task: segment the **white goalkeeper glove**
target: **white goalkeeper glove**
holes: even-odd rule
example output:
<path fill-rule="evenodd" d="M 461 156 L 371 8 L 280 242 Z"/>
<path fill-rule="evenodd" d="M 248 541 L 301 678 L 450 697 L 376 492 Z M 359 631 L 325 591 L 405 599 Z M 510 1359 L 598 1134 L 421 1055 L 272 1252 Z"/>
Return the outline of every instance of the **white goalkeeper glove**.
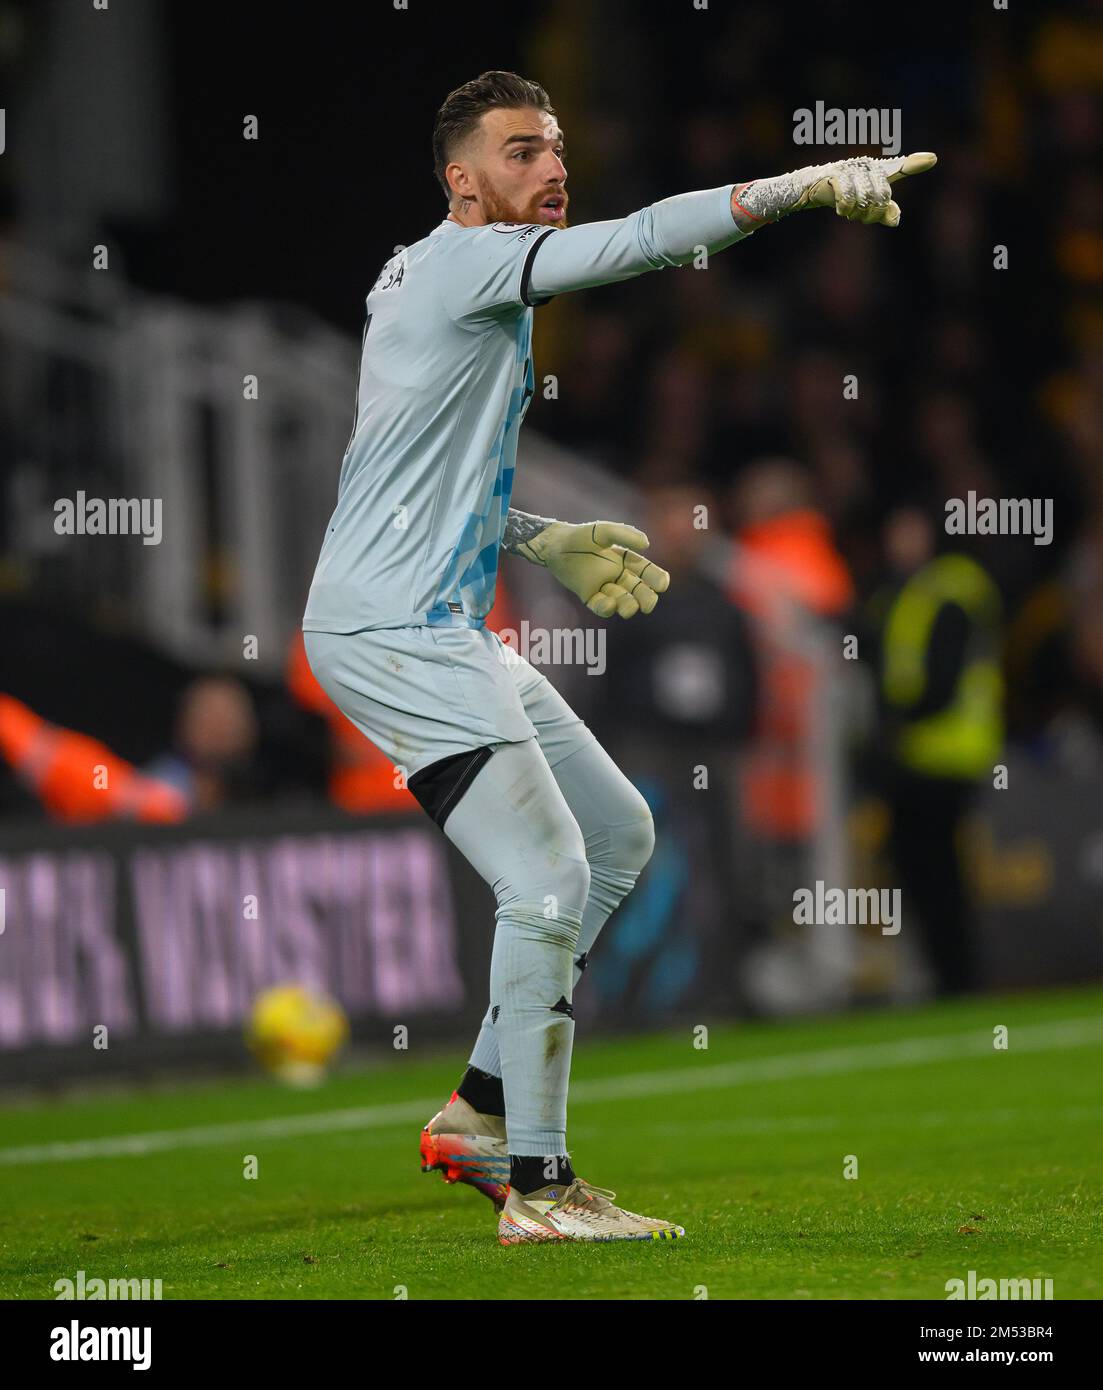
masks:
<path fill-rule="evenodd" d="M 627 619 L 639 612 L 650 613 L 669 584 L 670 574 L 636 551 L 647 548 L 649 541 L 644 533 L 627 524 L 601 521 L 575 525 L 555 521 L 517 547 L 517 551 L 531 561 L 547 568 L 559 582 L 575 594 L 599 617 L 607 618 L 616 614 Z"/>
<path fill-rule="evenodd" d="M 752 181 L 735 190 L 735 204 L 756 221 L 772 222 L 793 212 L 816 206 L 833 206 L 838 214 L 848 220 L 895 227 L 900 223 L 901 210 L 892 197 L 891 185 L 903 178 L 927 171 L 937 163 L 936 154 L 925 152 L 891 158 L 856 157 L 828 164 L 807 167 L 775 178 Z"/>

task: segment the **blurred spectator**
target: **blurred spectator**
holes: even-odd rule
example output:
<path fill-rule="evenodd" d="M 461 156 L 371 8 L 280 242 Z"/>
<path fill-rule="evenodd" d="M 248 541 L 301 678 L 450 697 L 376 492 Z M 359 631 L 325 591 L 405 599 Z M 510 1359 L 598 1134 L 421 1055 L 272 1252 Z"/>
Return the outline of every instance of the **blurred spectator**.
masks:
<path fill-rule="evenodd" d="M 999 661 L 1001 602 L 997 587 L 977 561 L 962 553 L 936 553 L 936 532 L 928 514 L 917 506 L 903 506 L 890 515 L 883 531 L 889 581 L 871 602 L 869 613 L 877 650 L 876 667 L 881 716 L 880 775 L 892 813 L 891 849 L 901 883 L 904 924 L 915 921 L 925 937 L 928 960 L 940 993 L 960 993 L 978 985 L 968 890 L 958 839 L 981 780 L 992 777 L 1002 744 L 1002 682 Z"/>
<path fill-rule="evenodd" d="M 152 822 L 174 822 L 185 818 L 189 809 L 186 795 L 155 775 L 144 775 L 98 740 L 44 720 L 23 703 L 7 695 L 0 695 L 0 755 L 53 818 L 67 822 L 81 823 L 115 819 L 129 819 Z"/>
<path fill-rule="evenodd" d="M 648 741 L 669 748 L 684 764 L 689 752 L 711 746 L 729 750 L 744 741 L 750 730 L 755 704 L 754 662 L 747 619 L 732 604 L 710 571 L 709 554 L 727 547 L 716 535 L 718 510 L 709 494 L 701 488 L 667 486 L 650 489 L 643 526 L 650 541 L 647 554 L 671 573 L 671 586 L 645 621 L 610 624 L 602 629 L 607 638 L 607 669 L 599 688 L 600 708 L 594 717 L 614 743 L 627 727 L 644 733 Z"/>
<path fill-rule="evenodd" d="M 146 769 L 147 775 L 178 790 L 194 813 L 209 812 L 232 802 L 253 800 L 257 791 L 256 754 L 259 736 L 258 722 L 252 698 L 245 686 L 234 677 L 211 675 L 194 680 L 185 688 L 179 704 L 173 747 L 153 760 Z"/>
<path fill-rule="evenodd" d="M 1033 752 L 1075 777 L 1096 776 L 1103 770 L 1103 513 L 1097 513 L 1084 523 L 1061 573 L 1039 585 L 1026 599 L 1009 630 L 1007 657 L 1010 707 L 1016 730 L 1028 739 Z"/>
<path fill-rule="evenodd" d="M 845 563 L 834 546 L 830 524 L 817 505 L 814 483 L 808 471 L 791 459 L 776 457 L 753 462 L 734 485 L 731 503 L 737 539 L 730 579 L 730 598 L 753 618 L 754 643 L 760 680 L 755 736 L 744 763 L 743 809 L 752 834 L 763 840 L 800 844 L 810 839 L 824 811 L 813 745 L 814 712 L 819 693 L 818 656 L 809 620 L 840 617 L 854 599 L 852 582 Z"/>
<path fill-rule="evenodd" d="M 1070 682 L 1062 706 L 1045 726 L 1045 741 L 1060 766 L 1073 776 L 1098 778 L 1103 771 L 1103 586 L 1076 598 L 1070 614 L 1070 628 L 1068 636 Z"/>
<path fill-rule="evenodd" d="M 598 1003 L 604 1017 L 633 1007 L 657 1020 L 677 1006 L 695 978 L 708 982 L 718 1002 L 731 1000 L 730 960 L 742 926 L 733 847 L 737 824 L 738 756 L 750 733 L 756 705 L 754 658 L 747 619 L 723 591 L 729 541 L 719 532 L 716 501 L 701 487 L 662 486 L 649 490 L 641 526 L 650 538 L 647 554 L 671 573 L 671 584 L 651 614 L 627 621 L 612 619 L 598 630 L 606 639 L 606 671 L 595 685 L 592 721 L 604 745 L 649 802 L 656 824 L 656 850 L 636 891 L 605 928 L 595 950 L 583 1009 Z"/>
<path fill-rule="evenodd" d="M 792 600 L 821 615 L 840 615 L 853 601 L 853 587 L 845 562 L 834 546 L 830 523 L 817 504 L 815 484 L 808 471 L 792 460 L 778 457 L 759 460 L 747 467 L 732 489 L 731 502 L 738 543 L 735 583 L 738 597 L 747 606 L 759 611 Z"/>

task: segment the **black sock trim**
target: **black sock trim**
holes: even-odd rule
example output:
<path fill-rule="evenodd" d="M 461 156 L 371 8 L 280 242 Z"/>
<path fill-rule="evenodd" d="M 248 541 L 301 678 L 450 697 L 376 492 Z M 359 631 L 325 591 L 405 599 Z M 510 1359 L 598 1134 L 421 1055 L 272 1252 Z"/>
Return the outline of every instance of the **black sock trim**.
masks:
<path fill-rule="evenodd" d="M 565 1189 L 575 1178 L 570 1158 L 565 1154 L 557 1156 L 556 1176 L 549 1178 L 545 1172 L 552 1156 L 511 1155 L 510 1160 L 510 1186 L 522 1194 L 533 1192 L 553 1184 L 559 1184 Z"/>
<path fill-rule="evenodd" d="M 505 1118 L 505 1111 L 503 1082 L 501 1078 L 469 1065 L 462 1080 L 456 1088 L 459 1095 L 478 1113 Z"/>

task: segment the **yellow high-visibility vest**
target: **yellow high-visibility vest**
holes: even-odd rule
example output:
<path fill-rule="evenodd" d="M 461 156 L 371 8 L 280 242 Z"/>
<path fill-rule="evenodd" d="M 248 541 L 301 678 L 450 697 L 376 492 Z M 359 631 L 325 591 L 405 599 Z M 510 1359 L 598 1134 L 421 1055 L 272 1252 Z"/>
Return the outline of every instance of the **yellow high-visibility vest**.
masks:
<path fill-rule="evenodd" d="M 904 713 L 922 697 L 926 685 L 928 648 L 937 614 L 944 604 L 951 601 L 963 609 L 970 623 L 965 656 L 950 704 L 940 711 L 906 724 L 896 737 L 895 752 L 900 761 L 918 774 L 972 778 L 991 772 L 1003 744 L 1002 696 L 1003 685 L 998 656 L 1001 603 L 998 589 L 981 566 L 965 555 L 945 555 L 933 559 L 907 582 L 891 606 L 884 626 L 882 688 L 886 703 Z"/>

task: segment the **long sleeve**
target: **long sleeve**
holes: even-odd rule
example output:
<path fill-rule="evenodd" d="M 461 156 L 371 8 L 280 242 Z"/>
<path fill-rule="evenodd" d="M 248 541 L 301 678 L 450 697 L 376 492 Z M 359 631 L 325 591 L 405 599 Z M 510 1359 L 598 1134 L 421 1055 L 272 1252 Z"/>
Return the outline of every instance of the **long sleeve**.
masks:
<path fill-rule="evenodd" d="M 449 224 L 440 273 L 440 295 L 451 318 L 463 325 L 488 323 L 505 310 L 534 306 L 560 293 L 625 280 L 662 267 L 689 263 L 702 245 L 711 253 L 724 248 L 752 234 L 736 225 L 730 204 L 734 184 L 716 189 L 686 193 L 667 198 L 623 218 L 561 229 L 534 224 L 499 223 L 471 229 Z"/>
<path fill-rule="evenodd" d="M 750 234 L 736 226 L 730 206 L 734 183 L 721 188 L 685 193 L 664 199 L 621 219 L 591 223 L 543 234 L 531 250 L 526 288 L 528 302 L 533 303 L 564 292 L 620 281 L 663 267 L 689 263 L 702 245 L 711 253 L 726 248 Z"/>

